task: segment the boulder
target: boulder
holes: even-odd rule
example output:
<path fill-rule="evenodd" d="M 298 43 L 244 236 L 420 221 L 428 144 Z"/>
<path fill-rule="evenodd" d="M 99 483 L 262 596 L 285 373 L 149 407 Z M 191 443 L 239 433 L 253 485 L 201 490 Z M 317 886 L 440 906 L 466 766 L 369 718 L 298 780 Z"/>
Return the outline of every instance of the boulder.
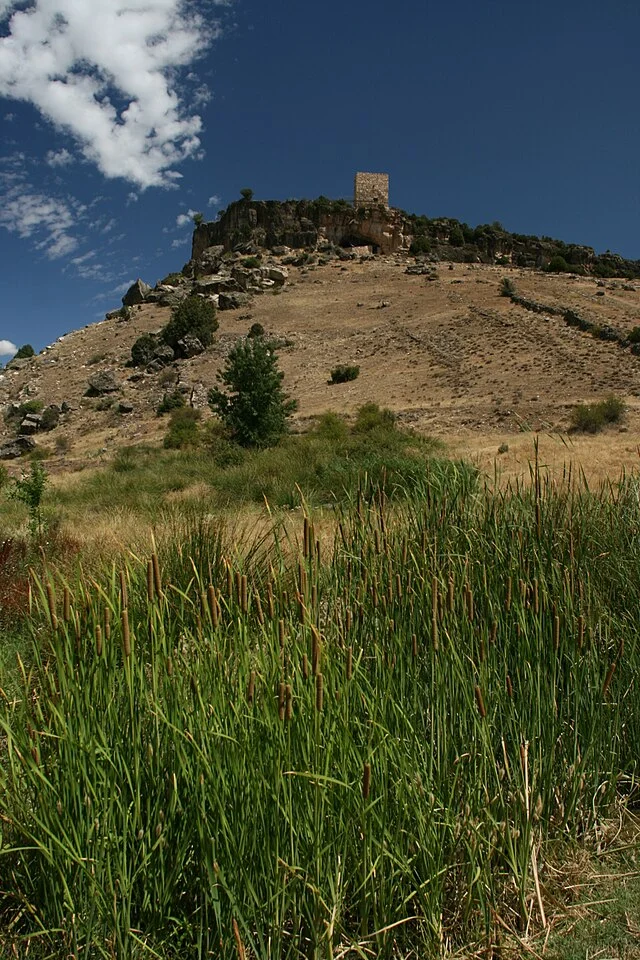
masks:
<path fill-rule="evenodd" d="M 151 291 L 151 287 L 139 278 L 138 278 L 126 292 L 122 299 L 123 304 L 125 307 L 132 306 L 145 302 L 147 296 Z"/>
<path fill-rule="evenodd" d="M 161 344 L 153 350 L 153 361 L 158 361 L 164 365 L 166 365 L 173 362 L 175 358 L 175 354 L 173 348 L 167 344 Z"/>
<path fill-rule="evenodd" d="M 20 436 L 15 439 L 4 443 L 0 445 L 0 460 L 5 460 L 16 459 L 25 454 L 35 449 L 36 445 L 34 440 L 27 436 Z"/>
<path fill-rule="evenodd" d="M 280 267 L 270 266 L 267 271 L 267 277 L 275 283 L 282 285 L 287 281 L 289 274 L 285 267 Z"/>
<path fill-rule="evenodd" d="M 42 421 L 41 415 L 37 414 L 28 414 L 22 421 L 19 427 L 19 431 L 20 435 L 29 435 L 37 433 L 41 429 Z"/>
<path fill-rule="evenodd" d="M 219 296 L 219 301 L 218 305 L 220 310 L 238 309 L 239 308 L 245 306 L 250 302 L 250 298 L 247 294 L 239 293 L 221 293 Z"/>
<path fill-rule="evenodd" d="M 125 401 L 121 401 L 118 405 L 118 412 L 122 414 L 129 414 L 133 412 L 134 408 L 133 404 Z"/>
<path fill-rule="evenodd" d="M 88 381 L 88 387 L 87 394 L 91 396 L 98 396 L 117 391 L 119 389 L 119 385 L 113 373 L 109 371 L 100 371 L 91 376 Z"/>
<path fill-rule="evenodd" d="M 198 338 L 188 334 L 177 342 L 178 351 L 180 356 L 186 359 L 196 356 L 204 352 L 204 346 Z"/>

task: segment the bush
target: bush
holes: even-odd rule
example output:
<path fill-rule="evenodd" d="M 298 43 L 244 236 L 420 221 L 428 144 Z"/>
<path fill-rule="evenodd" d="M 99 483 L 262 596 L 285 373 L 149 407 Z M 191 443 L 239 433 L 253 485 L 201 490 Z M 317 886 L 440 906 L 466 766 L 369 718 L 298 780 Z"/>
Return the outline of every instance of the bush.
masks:
<path fill-rule="evenodd" d="M 339 364 L 331 370 L 329 384 L 335 384 L 347 382 L 355 380 L 359 375 L 360 370 L 359 366 L 351 365 Z"/>
<path fill-rule="evenodd" d="M 260 267 L 261 261 L 260 257 L 256 256 L 246 257 L 242 262 L 242 264 L 245 268 L 254 269 Z"/>
<path fill-rule="evenodd" d="M 513 297 L 516 293 L 516 288 L 514 283 L 509 277 L 504 277 L 501 282 L 500 291 L 500 295 L 504 297 Z"/>
<path fill-rule="evenodd" d="M 579 432 L 598 433 L 605 425 L 619 422 L 626 411 L 624 401 L 612 395 L 602 401 L 592 404 L 578 404 L 571 413 L 571 428 L 575 431 Z"/>
<path fill-rule="evenodd" d="M 179 340 L 188 334 L 198 338 L 204 347 L 208 347 L 212 343 L 214 333 L 218 327 L 215 307 L 212 302 L 198 296 L 192 295 L 184 300 L 173 311 L 172 317 L 168 324 L 162 330 L 160 336 L 163 341 L 175 350 Z"/>
<path fill-rule="evenodd" d="M 450 232 L 449 237 L 449 245 L 456 247 L 462 247 L 465 242 L 464 235 L 461 228 L 458 226 L 454 226 Z"/>
<path fill-rule="evenodd" d="M 278 370 L 277 359 L 273 343 L 261 337 L 257 337 L 238 342 L 229 354 L 225 367 L 218 375 L 219 382 L 223 384 L 227 392 L 214 387 L 209 391 L 208 400 L 212 409 L 231 433 L 233 439 L 243 447 L 266 447 L 277 443 L 286 431 L 286 419 L 298 406 L 282 389 L 283 374 Z"/>
<path fill-rule="evenodd" d="M 250 188 L 244 188 L 240 190 L 241 197 L 246 201 L 251 201 L 254 195 L 254 191 Z"/>
<path fill-rule="evenodd" d="M 381 409 L 377 404 L 370 402 L 362 406 L 358 409 L 355 422 L 353 428 L 353 433 L 371 433 L 378 430 L 388 431 L 395 430 L 395 416 L 390 410 L 385 408 Z"/>
<path fill-rule="evenodd" d="M 258 322 L 254 322 L 251 326 L 248 333 L 249 338 L 263 337 L 265 333 L 263 325 Z"/>
<path fill-rule="evenodd" d="M 35 354 L 34 348 L 29 344 L 25 344 L 19 348 L 13 358 L 14 359 L 27 359 L 33 357 Z"/>
<path fill-rule="evenodd" d="M 571 272 L 571 269 L 564 257 L 556 254 L 550 261 L 546 268 L 547 272 L 554 272 L 558 273 L 565 272 Z"/>
<path fill-rule="evenodd" d="M 415 237 L 410 246 L 410 254 L 415 255 L 426 254 L 430 253 L 432 248 L 430 240 L 425 236 Z"/>
<path fill-rule="evenodd" d="M 176 390 L 169 393 L 165 393 L 156 411 L 158 416 L 174 411 L 180 408 L 185 407 L 186 403 L 183 395 L 180 391 Z"/>
<path fill-rule="evenodd" d="M 43 431 L 48 431 L 53 429 L 58 425 L 60 417 L 59 410 L 54 406 L 49 406 L 43 411 L 40 426 Z"/>
<path fill-rule="evenodd" d="M 640 326 L 635 326 L 629 333 L 627 338 L 630 343 L 635 344 L 640 343 Z"/>
<path fill-rule="evenodd" d="M 171 416 L 168 429 L 164 439 L 163 444 L 166 449 L 183 449 L 198 446 L 200 442 L 200 433 L 199 429 L 200 411 L 184 406 L 174 410 Z"/>
<path fill-rule="evenodd" d="M 154 335 L 147 333 L 139 337 L 132 346 L 131 351 L 131 358 L 134 366 L 146 366 L 152 361 L 154 352 L 158 345 L 158 339 Z"/>

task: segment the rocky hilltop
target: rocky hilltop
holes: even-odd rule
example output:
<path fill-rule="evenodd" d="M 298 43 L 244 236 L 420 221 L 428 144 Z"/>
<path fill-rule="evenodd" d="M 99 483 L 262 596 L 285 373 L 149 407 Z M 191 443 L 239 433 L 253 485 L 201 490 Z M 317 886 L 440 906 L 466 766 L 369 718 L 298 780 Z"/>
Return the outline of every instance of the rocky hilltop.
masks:
<path fill-rule="evenodd" d="M 255 253 L 264 248 L 277 252 L 284 247 L 322 251 L 335 247 L 343 249 L 369 247 L 373 254 L 409 253 L 464 263 L 481 263 L 518 266 L 606 278 L 640 278 L 640 260 L 630 260 L 610 252 L 598 255 L 592 247 L 569 243 L 549 237 L 540 237 L 509 232 L 498 222 L 473 227 L 454 219 L 419 216 L 382 205 L 356 207 L 344 200 L 333 201 L 321 196 L 315 200 L 259 201 L 246 198 L 233 203 L 213 222 L 201 222 L 194 231 L 191 260 L 196 263 L 208 248 L 220 246 L 226 251 L 242 250 L 247 253 Z"/>

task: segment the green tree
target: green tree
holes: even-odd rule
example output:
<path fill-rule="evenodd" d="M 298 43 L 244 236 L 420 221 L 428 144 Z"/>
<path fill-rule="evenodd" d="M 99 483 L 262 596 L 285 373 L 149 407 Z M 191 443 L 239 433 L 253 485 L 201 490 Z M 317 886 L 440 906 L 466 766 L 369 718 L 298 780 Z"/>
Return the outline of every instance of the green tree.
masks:
<path fill-rule="evenodd" d="M 254 195 L 254 191 L 250 188 L 244 188 L 240 190 L 240 192 L 242 198 L 247 201 L 251 201 Z"/>
<path fill-rule="evenodd" d="M 192 219 L 195 226 L 198 226 L 204 222 L 204 214 L 201 212 L 197 212 L 193 214 Z"/>
<path fill-rule="evenodd" d="M 9 492 L 10 497 L 25 504 L 29 513 L 29 532 L 35 538 L 40 538 L 43 531 L 43 521 L 41 509 L 42 498 L 48 477 L 46 471 L 37 461 L 32 461 L 29 474 L 23 474 L 21 478 L 13 480 L 13 485 Z"/>
<path fill-rule="evenodd" d="M 226 389 L 212 388 L 208 395 L 209 405 L 240 445 L 248 447 L 264 447 L 276 444 L 287 430 L 286 419 L 297 408 L 297 403 L 285 393 L 282 386 L 283 374 L 278 368 L 277 357 L 271 341 L 258 337 L 238 342 L 230 352 L 225 367 L 218 375 L 218 380 Z"/>
<path fill-rule="evenodd" d="M 174 310 L 170 321 L 161 331 L 161 339 L 175 350 L 179 340 L 188 334 L 198 338 L 204 347 L 208 347 L 211 343 L 218 326 L 215 307 L 212 302 L 196 295 L 185 298 Z"/>

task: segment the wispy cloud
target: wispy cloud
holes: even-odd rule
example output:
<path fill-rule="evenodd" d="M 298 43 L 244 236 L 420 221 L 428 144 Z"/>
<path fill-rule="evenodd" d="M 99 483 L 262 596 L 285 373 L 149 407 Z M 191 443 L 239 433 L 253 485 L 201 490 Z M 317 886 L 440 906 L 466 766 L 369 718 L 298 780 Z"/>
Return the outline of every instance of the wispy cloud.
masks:
<path fill-rule="evenodd" d="M 35 244 L 36 249 L 43 251 L 47 258 L 53 260 L 66 256 L 77 249 L 79 241 L 73 232 L 84 213 L 85 207 L 72 198 L 63 198 L 48 196 L 28 184 L 20 183 L 9 186 L 0 206 L 0 226 L 24 239 L 28 238 L 39 237 Z"/>
<path fill-rule="evenodd" d="M 72 163 L 74 158 L 70 152 L 65 148 L 58 151 L 49 150 L 46 155 L 45 162 L 51 167 L 63 167 Z"/>
<path fill-rule="evenodd" d="M 183 213 L 179 215 L 176 219 L 176 227 L 181 228 L 189 224 L 193 224 L 193 217 L 200 211 L 189 209 L 187 213 Z"/>
<path fill-rule="evenodd" d="M 0 339 L 0 356 L 5 356 L 9 355 L 13 356 L 17 352 L 18 348 L 16 345 L 9 340 L 5 339 Z"/>
<path fill-rule="evenodd" d="M 221 198 L 217 195 L 213 195 L 208 198 L 207 205 L 213 207 L 219 206 L 221 203 Z"/>
<path fill-rule="evenodd" d="M 61 0 L 33 0 L 26 9 L 22 0 L 0 0 L 0 23 L 11 15 L 7 34 L 0 39 L 0 96 L 32 103 L 51 123 L 74 136 L 86 158 L 95 164 L 106 178 L 122 178 L 142 189 L 152 186 L 170 186 L 181 175 L 174 169 L 184 159 L 200 155 L 201 118 L 192 108 L 205 102 L 209 94 L 202 86 L 190 91 L 191 109 L 186 108 L 178 83 L 181 69 L 194 64 L 220 30 L 214 18 L 205 18 L 183 0 Z M 216 6 L 228 6 L 228 0 L 208 0 Z"/>

